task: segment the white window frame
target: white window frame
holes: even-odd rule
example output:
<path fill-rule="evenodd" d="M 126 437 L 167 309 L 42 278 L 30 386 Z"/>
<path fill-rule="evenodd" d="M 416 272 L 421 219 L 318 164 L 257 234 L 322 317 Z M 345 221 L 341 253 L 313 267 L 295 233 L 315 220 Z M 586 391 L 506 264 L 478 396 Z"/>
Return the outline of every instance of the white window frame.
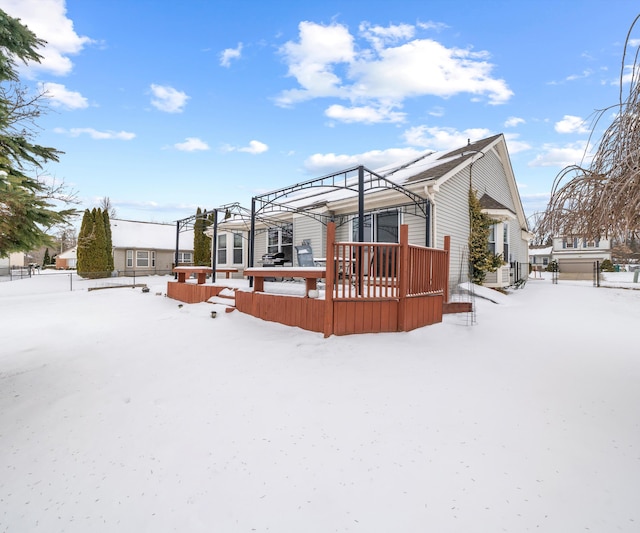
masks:
<path fill-rule="evenodd" d="M 178 262 L 179 264 L 186 263 L 190 264 L 193 263 L 193 252 L 178 252 Z"/>
<path fill-rule="evenodd" d="M 223 234 L 218 234 L 217 239 L 217 250 L 216 263 L 220 265 L 226 265 L 227 263 L 228 252 L 227 239 L 227 233 L 221 233 Z M 223 260 L 221 260 L 222 255 L 223 253 Z"/>
<path fill-rule="evenodd" d="M 242 265 L 244 257 L 244 245 L 243 238 L 241 233 L 236 232 L 232 234 L 232 259 L 234 265 Z"/>
<path fill-rule="evenodd" d="M 143 250 L 136 250 L 135 257 L 135 262 L 136 268 L 155 268 L 155 261 L 156 257 L 155 255 L 155 251 Z M 145 253 L 146 257 L 143 255 Z"/>
<path fill-rule="evenodd" d="M 133 250 L 126 250 L 126 263 L 125 263 L 127 268 L 133 268 L 133 264 L 134 264 L 133 260 L 134 254 L 133 255 Z"/>
<path fill-rule="evenodd" d="M 511 262 L 510 253 L 509 226 L 507 222 L 503 222 L 503 241 L 502 245 L 503 255 L 503 261 L 507 262 Z"/>
<path fill-rule="evenodd" d="M 293 223 L 289 223 L 282 226 L 269 228 L 266 234 L 266 249 L 268 253 L 273 253 L 284 252 L 286 261 L 293 261 Z M 275 237 L 275 242 L 270 241 L 272 237 Z"/>
<path fill-rule="evenodd" d="M 399 230 L 401 223 L 401 212 L 397 209 L 386 209 L 378 211 L 365 213 L 364 218 L 364 242 L 388 242 L 399 243 Z M 378 217 L 381 215 L 389 215 L 393 213 L 396 215 L 397 226 L 396 227 L 397 237 L 395 241 L 378 241 Z M 353 242 L 357 242 L 358 238 L 358 216 L 354 216 L 351 220 L 351 233 Z"/>

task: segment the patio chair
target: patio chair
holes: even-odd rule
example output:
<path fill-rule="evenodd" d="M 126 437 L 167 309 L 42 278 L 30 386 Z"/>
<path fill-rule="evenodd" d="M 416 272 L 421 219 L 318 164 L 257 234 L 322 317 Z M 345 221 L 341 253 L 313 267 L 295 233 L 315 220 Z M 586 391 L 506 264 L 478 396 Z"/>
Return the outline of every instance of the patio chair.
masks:
<path fill-rule="evenodd" d="M 318 266 L 316 262 L 314 261 L 312 247 L 308 241 L 303 241 L 302 245 L 296 246 L 295 247 L 297 255 L 298 266 L 303 267 L 311 267 Z"/>

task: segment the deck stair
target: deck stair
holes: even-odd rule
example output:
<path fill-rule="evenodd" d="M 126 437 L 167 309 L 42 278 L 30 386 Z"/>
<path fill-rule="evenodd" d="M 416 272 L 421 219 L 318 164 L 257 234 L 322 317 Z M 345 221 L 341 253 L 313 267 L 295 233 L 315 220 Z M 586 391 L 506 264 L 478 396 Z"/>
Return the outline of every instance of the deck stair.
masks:
<path fill-rule="evenodd" d="M 226 307 L 224 311 L 228 313 L 235 310 L 236 306 L 235 293 L 236 289 L 226 288 L 221 291 L 215 296 L 213 296 L 206 301 L 209 303 L 213 303 L 223 305 Z"/>

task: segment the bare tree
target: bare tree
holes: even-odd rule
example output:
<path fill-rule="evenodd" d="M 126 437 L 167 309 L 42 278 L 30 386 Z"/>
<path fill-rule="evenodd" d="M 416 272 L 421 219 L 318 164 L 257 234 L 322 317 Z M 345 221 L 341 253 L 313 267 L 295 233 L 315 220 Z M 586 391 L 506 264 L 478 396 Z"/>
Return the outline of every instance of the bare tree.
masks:
<path fill-rule="evenodd" d="M 633 22 L 626 37 L 620 76 L 620 95 L 618 104 L 597 112 L 597 117 L 594 121 L 594 128 L 605 113 L 618 108 L 616 116 L 601 138 L 596 152 L 589 166 L 574 165 L 563 169 L 555 179 L 551 192 L 551 197 L 546 211 L 536 227 L 536 240 L 540 242 L 546 241 L 550 235 L 577 235 L 593 238 L 604 236 L 624 242 L 631 236 L 637 237 L 640 232 L 640 66 L 637 61 L 640 48 L 636 50 L 631 70 L 625 66 L 633 29 L 640 18 L 639 14 Z M 622 86 L 630 78 L 629 94 L 625 97 Z"/>
<path fill-rule="evenodd" d="M 103 211 L 108 212 L 110 219 L 116 218 L 116 210 L 108 196 L 104 196 L 100 201 L 98 207 Z"/>

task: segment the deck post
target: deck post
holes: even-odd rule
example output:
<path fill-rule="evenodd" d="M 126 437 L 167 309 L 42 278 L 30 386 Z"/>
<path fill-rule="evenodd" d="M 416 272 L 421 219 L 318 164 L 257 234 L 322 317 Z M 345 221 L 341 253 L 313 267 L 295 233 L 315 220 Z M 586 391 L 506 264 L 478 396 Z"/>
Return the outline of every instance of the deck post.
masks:
<path fill-rule="evenodd" d="M 445 276 L 444 287 L 443 302 L 446 303 L 449 301 L 449 281 L 450 263 L 450 259 L 451 239 L 449 235 L 444 235 L 444 249 L 446 253 L 445 256 Z"/>
<path fill-rule="evenodd" d="M 407 331 L 408 324 L 406 315 L 408 286 L 409 270 L 409 254 L 408 231 L 408 225 L 402 224 L 400 227 L 400 255 L 399 259 L 400 263 L 399 268 L 399 290 L 398 313 L 398 331 Z"/>
<path fill-rule="evenodd" d="M 333 334 L 333 327 L 334 305 L 333 299 L 334 287 L 334 280 L 336 272 L 338 260 L 336 256 L 335 245 L 335 223 L 330 221 L 327 225 L 326 248 L 325 255 L 326 259 L 325 298 L 324 329 L 324 337 L 326 338 Z"/>

